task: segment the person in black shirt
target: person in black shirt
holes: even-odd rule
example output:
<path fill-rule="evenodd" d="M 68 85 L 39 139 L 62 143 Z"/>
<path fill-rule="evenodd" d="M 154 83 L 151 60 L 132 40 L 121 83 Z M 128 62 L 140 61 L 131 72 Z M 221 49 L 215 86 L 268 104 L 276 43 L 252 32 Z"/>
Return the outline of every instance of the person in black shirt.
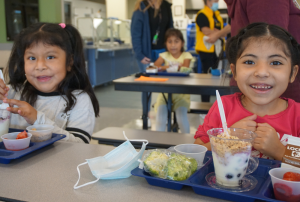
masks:
<path fill-rule="evenodd" d="M 171 4 L 164 0 L 137 0 L 136 4 L 132 18 L 131 27 L 131 32 L 132 44 L 139 68 L 141 72 L 145 72 L 146 68 L 152 60 L 154 62 L 157 58 L 154 57 L 161 52 L 165 52 L 164 45 L 164 37 L 166 32 L 169 28 L 173 28 L 173 21 L 171 8 Z M 150 109 L 151 100 L 149 103 L 148 110 Z M 148 126 L 150 125 L 148 121 Z"/>
<path fill-rule="evenodd" d="M 198 12 L 196 19 L 196 45 L 195 49 L 199 54 L 201 59 L 202 67 L 202 73 L 208 73 L 209 68 L 217 68 L 218 64 L 217 64 L 219 56 L 216 55 L 214 43 L 219 39 L 226 36 L 230 31 L 230 24 L 223 28 L 223 20 L 218 9 L 218 0 L 204 0 L 205 5 L 203 9 Z M 206 36 L 210 37 L 204 41 L 213 44 L 210 48 L 207 48 L 203 39 Z M 209 102 L 210 96 L 202 95 L 202 101 Z M 223 42 L 225 40 L 221 39 Z"/>

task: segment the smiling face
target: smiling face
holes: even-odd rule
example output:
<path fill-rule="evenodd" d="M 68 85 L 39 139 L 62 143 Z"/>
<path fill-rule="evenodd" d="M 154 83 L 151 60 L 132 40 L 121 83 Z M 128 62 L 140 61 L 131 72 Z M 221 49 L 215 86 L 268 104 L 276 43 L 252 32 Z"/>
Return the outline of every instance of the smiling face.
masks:
<path fill-rule="evenodd" d="M 247 46 L 240 56 L 237 60 L 236 65 L 232 64 L 230 66 L 234 73 L 234 77 L 241 92 L 245 95 L 247 102 L 257 105 L 265 105 L 276 102 L 279 97 L 285 92 L 289 82 L 293 82 L 297 73 L 298 69 L 297 65 L 293 67 L 294 71 L 291 77 L 291 58 L 285 54 L 286 47 L 281 44 L 279 45 L 280 41 L 276 40 L 271 40 L 269 38 L 266 40 L 255 40 L 248 41 Z"/>
<path fill-rule="evenodd" d="M 184 45 L 182 40 L 179 38 L 175 36 L 170 36 L 169 38 L 168 36 L 166 43 L 166 47 L 168 51 L 169 52 L 175 57 L 180 56 L 181 52 L 181 50 L 183 46 Z"/>
<path fill-rule="evenodd" d="M 24 54 L 25 70 L 26 77 L 29 83 L 31 84 L 38 90 L 45 93 L 55 92 L 57 89 L 59 84 L 63 81 L 66 76 L 67 71 L 66 64 L 66 52 L 57 46 L 53 46 L 41 43 L 37 43 L 26 49 Z M 67 69 L 70 70 L 70 67 Z"/>

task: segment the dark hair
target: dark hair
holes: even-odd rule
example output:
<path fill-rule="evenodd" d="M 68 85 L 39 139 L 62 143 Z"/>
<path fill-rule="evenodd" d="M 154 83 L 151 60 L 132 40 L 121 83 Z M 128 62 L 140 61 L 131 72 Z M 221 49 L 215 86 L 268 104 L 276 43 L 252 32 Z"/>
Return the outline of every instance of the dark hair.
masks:
<path fill-rule="evenodd" d="M 19 35 L 16 37 L 10 57 L 6 74 L 8 73 L 10 79 L 9 84 L 11 84 L 12 88 L 18 91 L 22 90 L 21 99 L 24 100 L 33 106 L 37 99 L 37 90 L 26 80 L 24 65 L 24 56 L 25 50 L 35 44 L 41 43 L 58 47 L 65 51 L 66 55 L 66 67 L 71 67 L 71 71 L 67 71 L 66 76 L 62 82 L 58 86 L 57 92 L 61 95 L 65 95 L 66 97 L 62 96 L 68 104 L 65 109 L 65 113 L 72 109 L 76 103 L 76 98 L 71 92 L 75 90 L 82 90 L 82 92 L 86 92 L 89 96 L 93 105 L 95 116 L 99 116 L 99 104 L 93 90 L 86 72 L 82 39 L 77 29 L 71 25 L 67 25 L 63 29 L 59 24 L 45 23 L 36 23 L 21 31 Z"/>
<path fill-rule="evenodd" d="M 240 30 L 238 34 L 234 37 L 230 38 L 226 46 L 226 53 L 229 63 L 236 65 L 236 61 L 241 55 L 249 43 L 253 40 L 263 39 L 264 37 L 268 37 L 269 40 L 274 40 L 278 42 L 278 46 L 282 47 L 284 52 L 287 56 L 291 58 L 291 77 L 292 75 L 294 66 L 300 63 L 300 46 L 294 38 L 289 32 L 282 28 L 276 25 L 264 23 L 263 21 L 258 23 L 253 23 L 249 25 L 245 28 Z"/>
<path fill-rule="evenodd" d="M 203 0 L 204 4 L 207 5 L 207 0 Z"/>
<path fill-rule="evenodd" d="M 167 43 L 167 39 L 172 36 L 174 36 L 180 39 L 183 43 L 185 42 L 181 31 L 177 29 L 171 28 L 170 28 L 166 31 L 165 36 L 165 44 Z M 184 48 L 182 46 L 181 51 L 182 52 L 184 52 Z"/>

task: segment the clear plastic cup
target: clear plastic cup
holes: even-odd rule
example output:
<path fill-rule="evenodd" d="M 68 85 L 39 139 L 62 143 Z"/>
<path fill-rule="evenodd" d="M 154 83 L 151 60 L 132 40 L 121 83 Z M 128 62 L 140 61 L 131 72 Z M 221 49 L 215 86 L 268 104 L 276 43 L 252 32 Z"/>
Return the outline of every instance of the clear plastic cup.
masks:
<path fill-rule="evenodd" d="M 169 73 L 178 72 L 179 63 L 175 62 L 169 62 L 169 68 L 168 68 L 165 70 Z"/>
<path fill-rule="evenodd" d="M 274 168 L 269 171 L 269 175 L 270 174 L 274 192 L 275 198 L 278 200 L 293 202 L 300 201 L 300 182 L 292 181 L 287 181 L 282 179 L 284 174 L 287 172 L 291 172 L 298 173 L 300 174 L 300 170 L 295 169 L 291 168 Z"/>
<path fill-rule="evenodd" d="M 0 109 L 0 137 L 3 135 L 8 133 L 10 121 L 11 112 L 10 112 L 5 109 Z M 2 138 L 0 138 L 0 143 L 1 141 L 2 143 Z"/>
<path fill-rule="evenodd" d="M 236 187 L 240 186 L 243 177 L 250 174 L 254 172 L 258 166 L 258 159 L 251 157 L 252 143 L 253 140 L 257 135 L 251 131 L 235 128 L 228 128 L 229 135 L 239 138 L 237 139 L 229 139 L 217 137 L 217 135 L 223 134 L 223 128 L 215 128 L 207 131 L 210 139 L 212 153 L 214 165 L 216 179 L 217 183 L 223 186 Z"/>
<path fill-rule="evenodd" d="M 33 125 L 26 128 L 27 131 L 32 134 L 31 142 L 42 142 L 48 140 L 52 138 L 52 132 L 54 128 L 54 126 L 45 124 L 40 124 L 42 125 Z"/>
<path fill-rule="evenodd" d="M 207 148 L 204 146 L 196 144 L 182 144 L 174 147 L 174 150 L 179 153 L 189 157 L 194 158 L 197 162 L 199 167 L 203 165 L 203 162 Z"/>

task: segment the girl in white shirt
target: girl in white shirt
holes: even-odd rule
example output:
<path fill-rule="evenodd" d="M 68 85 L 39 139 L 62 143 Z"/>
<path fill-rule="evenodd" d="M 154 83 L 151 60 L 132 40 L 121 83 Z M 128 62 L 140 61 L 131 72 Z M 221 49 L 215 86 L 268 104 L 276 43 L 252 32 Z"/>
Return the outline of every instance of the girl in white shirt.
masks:
<path fill-rule="evenodd" d="M 89 143 L 93 132 L 95 121 L 95 117 L 99 116 L 99 105 L 88 78 L 86 71 L 83 50 L 82 38 L 77 30 L 72 25 L 45 23 L 36 23 L 21 31 L 15 40 L 14 44 L 6 72 L 9 77 L 9 86 L 6 86 L 4 82 L 0 78 L 0 99 L 11 106 L 6 109 L 12 113 L 10 124 L 11 128 L 25 129 L 28 125 L 43 124 L 50 124 L 56 127 L 53 132 L 66 135 L 65 141 Z"/>

